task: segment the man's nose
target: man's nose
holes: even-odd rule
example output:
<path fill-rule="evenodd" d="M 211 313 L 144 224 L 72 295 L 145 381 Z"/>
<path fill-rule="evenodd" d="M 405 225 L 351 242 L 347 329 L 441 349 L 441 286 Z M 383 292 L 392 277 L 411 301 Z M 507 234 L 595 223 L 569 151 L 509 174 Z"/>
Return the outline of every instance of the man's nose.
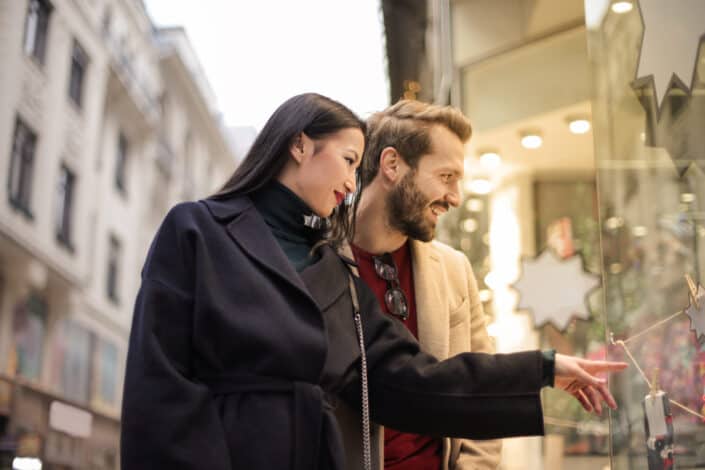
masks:
<path fill-rule="evenodd" d="M 453 188 L 446 196 L 446 201 L 453 207 L 458 207 L 460 204 L 460 198 L 459 183 L 456 183 Z"/>

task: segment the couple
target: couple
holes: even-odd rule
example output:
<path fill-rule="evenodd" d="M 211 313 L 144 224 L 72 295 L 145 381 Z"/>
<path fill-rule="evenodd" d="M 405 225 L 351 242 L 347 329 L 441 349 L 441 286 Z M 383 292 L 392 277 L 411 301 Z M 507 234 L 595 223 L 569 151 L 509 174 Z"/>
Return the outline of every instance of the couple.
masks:
<path fill-rule="evenodd" d="M 469 440 L 543 434 L 540 388 L 554 385 L 572 394 L 588 411 L 617 406 L 604 381 L 595 374 L 623 369 L 627 364 L 589 361 L 544 350 L 492 355 L 475 279 L 465 256 L 432 240 L 439 215 L 460 203 L 459 185 L 463 175 L 464 144 L 472 133 L 469 122 L 458 110 L 404 100 L 363 122 L 346 107 L 317 93 L 292 97 L 273 113 L 242 163 L 219 193 L 203 201 L 182 203 L 170 211 L 156 235 L 144 265 L 129 344 L 122 415 L 122 468 L 127 469 L 364 469 L 495 468 L 499 459 L 498 442 Z M 351 205 L 342 202 L 355 194 Z"/>

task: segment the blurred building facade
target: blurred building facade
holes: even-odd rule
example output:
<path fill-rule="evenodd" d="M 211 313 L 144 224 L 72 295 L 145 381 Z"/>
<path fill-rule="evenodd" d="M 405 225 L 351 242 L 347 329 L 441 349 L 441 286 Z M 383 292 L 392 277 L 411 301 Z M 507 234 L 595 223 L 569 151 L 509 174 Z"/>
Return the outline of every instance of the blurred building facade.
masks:
<path fill-rule="evenodd" d="M 140 0 L 0 0 L 0 175 L 5 195 L 0 202 L 0 468 L 10 468 L 15 456 L 40 459 L 49 468 L 118 469 L 119 414 L 125 358 L 133 304 L 139 284 L 139 272 L 152 237 L 167 210 L 178 201 L 203 197 L 216 189 L 234 169 L 234 154 L 224 135 L 212 92 L 182 28 L 155 29 Z"/>

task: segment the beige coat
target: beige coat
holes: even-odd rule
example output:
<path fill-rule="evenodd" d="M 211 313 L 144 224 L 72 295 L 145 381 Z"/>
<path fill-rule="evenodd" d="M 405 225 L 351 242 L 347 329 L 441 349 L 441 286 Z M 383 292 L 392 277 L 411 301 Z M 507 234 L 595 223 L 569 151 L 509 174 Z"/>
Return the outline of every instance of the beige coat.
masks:
<path fill-rule="evenodd" d="M 425 243 L 411 240 L 411 250 L 419 339 L 422 350 L 440 359 L 444 359 L 465 351 L 482 352 L 494 352 L 494 346 L 486 331 L 485 317 L 479 295 L 476 280 L 469 262 L 463 254 L 440 242 Z M 477 441 L 445 438 L 443 442 L 443 470 L 481 470 L 496 469 L 500 460 L 501 440 Z M 346 454 L 347 470 L 357 470 L 362 468 L 361 450 L 360 419 L 358 414 L 341 404 L 337 412 L 343 434 Z M 374 425 L 372 430 L 373 452 L 373 465 L 377 469 L 383 469 L 383 427 Z M 349 247 L 344 247 L 343 254 L 353 257 Z"/>

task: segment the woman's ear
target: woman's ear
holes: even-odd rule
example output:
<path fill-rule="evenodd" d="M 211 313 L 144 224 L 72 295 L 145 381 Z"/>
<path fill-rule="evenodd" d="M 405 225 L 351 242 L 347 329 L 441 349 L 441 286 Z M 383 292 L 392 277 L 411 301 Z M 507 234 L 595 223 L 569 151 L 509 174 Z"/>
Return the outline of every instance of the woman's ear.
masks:
<path fill-rule="evenodd" d="M 394 147 L 389 146 L 383 149 L 380 155 L 379 171 L 383 176 L 386 181 L 395 182 L 402 176 L 402 168 L 405 164 L 397 151 Z"/>
<path fill-rule="evenodd" d="M 313 140 L 308 137 L 304 132 L 301 132 L 292 138 L 289 148 L 291 156 L 296 162 L 301 163 L 306 155 L 309 155 L 313 153 L 314 144 Z"/>

